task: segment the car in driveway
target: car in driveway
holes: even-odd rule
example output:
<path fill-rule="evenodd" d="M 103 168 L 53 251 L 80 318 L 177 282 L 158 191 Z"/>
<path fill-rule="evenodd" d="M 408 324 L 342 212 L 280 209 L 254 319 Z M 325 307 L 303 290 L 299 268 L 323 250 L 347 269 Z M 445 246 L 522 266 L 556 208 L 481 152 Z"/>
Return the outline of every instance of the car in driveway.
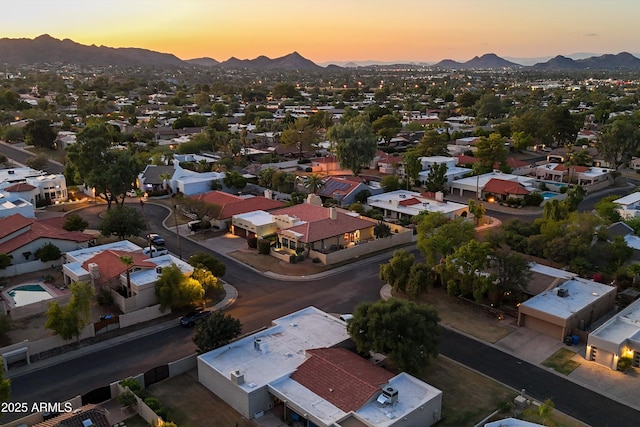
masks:
<path fill-rule="evenodd" d="M 196 309 L 181 317 L 180 322 L 181 326 L 186 327 L 193 327 L 199 322 L 207 318 L 212 315 L 211 311 L 207 311 L 202 309 Z"/>
<path fill-rule="evenodd" d="M 165 244 L 165 239 L 159 235 L 155 233 L 150 233 L 146 235 L 147 240 L 150 240 L 154 245 L 159 246 L 164 246 Z"/>
<path fill-rule="evenodd" d="M 143 250 L 143 254 L 151 257 L 155 257 L 168 254 L 168 250 L 165 248 L 160 248 L 153 246 L 150 247 L 152 248 L 146 247 Z"/>
<path fill-rule="evenodd" d="M 353 318 L 353 315 L 351 314 L 343 314 L 339 316 L 339 319 L 345 322 L 347 322 Z"/>

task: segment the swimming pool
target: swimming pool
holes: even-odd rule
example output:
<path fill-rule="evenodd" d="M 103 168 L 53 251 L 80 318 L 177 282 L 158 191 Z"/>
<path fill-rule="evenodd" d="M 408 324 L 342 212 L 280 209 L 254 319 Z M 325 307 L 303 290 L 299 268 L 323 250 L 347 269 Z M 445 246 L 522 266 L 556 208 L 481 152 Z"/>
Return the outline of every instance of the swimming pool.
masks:
<path fill-rule="evenodd" d="M 13 288 L 6 293 L 13 299 L 16 307 L 18 307 L 54 298 L 40 283 L 31 283 L 29 284 L 23 284 Z"/>
<path fill-rule="evenodd" d="M 548 191 L 545 191 L 541 193 L 541 194 L 544 200 L 550 199 L 558 195 L 558 193 L 556 193 Z"/>

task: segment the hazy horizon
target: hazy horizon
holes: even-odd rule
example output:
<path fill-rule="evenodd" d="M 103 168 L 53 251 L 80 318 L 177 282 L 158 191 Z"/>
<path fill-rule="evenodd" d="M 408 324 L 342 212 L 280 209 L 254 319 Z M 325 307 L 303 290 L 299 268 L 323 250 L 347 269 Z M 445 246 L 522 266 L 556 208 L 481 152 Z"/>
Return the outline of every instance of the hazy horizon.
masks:
<path fill-rule="evenodd" d="M 45 33 L 60 39 L 67 38 L 82 44 L 115 47 L 135 47 L 173 54 L 182 59 L 208 57 L 223 61 L 231 57 L 252 59 L 263 54 L 273 59 L 295 51 L 318 64 L 375 61 L 389 63 L 395 62 L 432 63 L 447 59 L 463 62 L 486 53 L 494 53 L 503 58 L 548 58 L 560 55 L 570 56 L 572 52 L 633 53 L 637 48 L 636 40 L 640 37 L 640 27 L 635 23 L 636 11 L 640 12 L 640 3 L 629 0 L 615 0 L 605 3 L 593 1 L 505 0 L 401 0 L 391 3 L 380 0 L 323 1 L 285 0 L 179 0 L 95 0 L 91 2 L 75 0 L 24 0 L 4 6 L 0 22 L 2 26 L 1 38 L 34 38 Z"/>

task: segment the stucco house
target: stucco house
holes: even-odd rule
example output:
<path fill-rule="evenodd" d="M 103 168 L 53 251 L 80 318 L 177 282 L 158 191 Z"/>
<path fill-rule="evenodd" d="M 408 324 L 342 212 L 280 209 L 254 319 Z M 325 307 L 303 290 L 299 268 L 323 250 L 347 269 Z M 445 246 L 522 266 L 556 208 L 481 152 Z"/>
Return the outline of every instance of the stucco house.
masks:
<path fill-rule="evenodd" d="M 37 271 L 61 265 L 62 260 L 49 261 L 45 263 L 35 259 L 35 252 L 49 242 L 54 245 L 63 253 L 88 247 L 96 238 L 92 235 L 75 231 L 67 231 L 62 228 L 63 218 L 53 218 L 45 220 L 37 220 L 33 218 L 28 218 L 20 214 L 14 214 L 0 219 L 0 252 L 9 256 L 12 260 L 12 264 L 4 270 L 0 270 L 0 276 L 13 276 L 29 272 Z"/>
<path fill-rule="evenodd" d="M 586 349 L 585 359 L 589 360 L 609 368 L 616 371 L 620 359 L 624 357 L 631 359 L 631 365 L 634 367 L 640 367 L 640 300 L 638 300 L 628 306 L 589 334 Z"/>
<path fill-rule="evenodd" d="M 611 286 L 578 277 L 574 277 L 523 302 L 519 305 L 518 325 L 532 329 L 559 340 L 564 340 L 566 336 L 579 334 L 615 307 L 616 288 Z"/>
<path fill-rule="evenodd" d="M 84 281 L 91 283 L 97 291 L 101 289 L 108 289 L 116 305 L 123 313 L 127 313 L 158 304 L 155 292 L 155 284 L 162 273 L 162 269 L 171 265 L 178 266 L 185 276 L 190 276 L 193 272 L 193 267 L 170 254 L 152 257 L 142 254 L 142 248 L 131 242 L 125 240 L 65 253 L 65 262 L 63 269 L 64 282 L 68 285 L 75 282 Z M 129 267 L 129 282 L 126 277 L 127 265 L 121 260 L 122 256 L 130 257 L 132 262 Z"/>
<path fill-rule="evenodd" d="M 367 205 L 371 208 L 381 209 L 384 219 L 396 220 L 413 217 L 425 211 L 430 212 L 438 212 L 442 213 L 450 219 L 468 216 L 468 206 L 460 203 L 445 201 L 442 193 L 420 193 L 412 191 L 402 190 L 394 191 L 371 196 L 367 200 Z"/>
<path fill-rule="evenodd" d="M 406 373 L 393 374 L 371 363 L 343 347 L 349 338 L 344 322 L 314 307 L 308 307 L 275 320 L 271 327 L 199 356 L 197 360 L 199 382 L 249 419 L 259 418 L 268 410 L 280 405 L 287 420 L 320 427 L 339 426 L 386 426 L 431 426 L 441 419 L 442 391 Z"/>
<path fill-rule="evenodd" d="M 617 199 L 612 202 L 618 205 L 617 211 L 623 219 L 630 219 L 640 215 L 640 192 L 635 192 L 625 196 Z"/>
<path fill-rule="evenodd" d="M 340 206 L 348 206 L 356 202 L 356 195 L 362 191 L 366 190 L 373 194 L 378 194 L 382 192 L 381 187 L 373 187 L 366 184 L 359 177 L 330 177 L 324 181 L 321 187 L 315 193 L 324 199 L 333 199 L 337 201 Z"/>

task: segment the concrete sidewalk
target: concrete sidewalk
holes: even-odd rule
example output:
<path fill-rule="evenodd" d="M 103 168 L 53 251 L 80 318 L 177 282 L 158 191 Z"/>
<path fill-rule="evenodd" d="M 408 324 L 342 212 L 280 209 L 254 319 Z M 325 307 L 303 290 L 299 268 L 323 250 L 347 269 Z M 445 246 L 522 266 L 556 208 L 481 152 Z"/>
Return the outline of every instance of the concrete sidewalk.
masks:
<path fill-rule="evenodd" d="M 40 361 L 34 362 L 28 365 L 17 367 L 5 372 L 5 377 L 14 379 L 26 374 L 49 367 L 89 354 L 106 350 L 114 346 L 134 340 L 144 336 L 165 330 L 179 325 L 179 317 L 175 317 L 170 320 L 166 320 L 147 327 L 138 329 L 124 334 L 70 351 Z M 226 309 L 236 301 L 238 296 L 237 288 L 223 281 L 223 287 L 226 293 L 225 298 L 208 310 L 212 311 L 217 311 Z"/>

